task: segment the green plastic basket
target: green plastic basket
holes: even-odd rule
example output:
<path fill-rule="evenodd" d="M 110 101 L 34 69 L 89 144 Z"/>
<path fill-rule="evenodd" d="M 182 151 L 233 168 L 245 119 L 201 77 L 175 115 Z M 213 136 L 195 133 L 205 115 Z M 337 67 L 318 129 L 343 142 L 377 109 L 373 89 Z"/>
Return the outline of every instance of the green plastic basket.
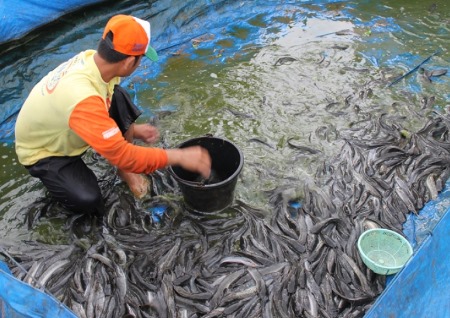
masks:
<path fill-rule="evenodd" d="M 412 255 L 413 251 L 412 247 L 408 241 L 401 235 L 393 231 L 386 229 L 371 229 L 362 233 L 357 242 L 357 246 L 362 259 L 366 266 L 376 273 L 382 275 L 389 275 L 394 274 L 400 271 Z"/>

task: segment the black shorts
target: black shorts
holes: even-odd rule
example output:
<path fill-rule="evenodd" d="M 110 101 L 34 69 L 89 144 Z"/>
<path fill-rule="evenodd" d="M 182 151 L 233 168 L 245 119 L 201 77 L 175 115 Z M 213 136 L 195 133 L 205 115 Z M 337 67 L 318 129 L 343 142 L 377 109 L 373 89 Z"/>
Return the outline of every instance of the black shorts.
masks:
<path fill-rule="evenodd" d="M 34 164 L 26 167 L 31 175 L 40 179 L 54 199 L 61 203 L 70 210 L 79 213 L 94 213 L 103 214 L 104 205 L 102 196 L 96 176 L 86 165 L 83 161 L 81 156 L 48 157 L 40 160 Z M 140 115 L 141 111 L 132 102 L 130 97 L 126 91 L 117 84 L 115 87 L 110 109 L 110 115 L 116 122 L 123 135 Z"/>
<path fill-rule="evenodd" d="M 26 167 L 31 175 L 40 179 L 51 195 L 54 199 L 62 204 L 68 209 L 74 212 L 81 213 L 94 213 L 103 214 L 103 200 L 100 188 L 96 177 L 92 170 L 88 168 L 80 156 L 70 157 L 67 156 L 63 157 L 49 157 L 39 160 L 36 164 Z"/>
<path fill-rule="evenodd" d="M 118 85 L 115 85 L 113 97 L 111 102 L 111 106 L 109 112 L 110 117 L 114 119 L 122 133 L 124 135 L 130 126 L 142 113 L 132 101 L 127 91 Z"/>

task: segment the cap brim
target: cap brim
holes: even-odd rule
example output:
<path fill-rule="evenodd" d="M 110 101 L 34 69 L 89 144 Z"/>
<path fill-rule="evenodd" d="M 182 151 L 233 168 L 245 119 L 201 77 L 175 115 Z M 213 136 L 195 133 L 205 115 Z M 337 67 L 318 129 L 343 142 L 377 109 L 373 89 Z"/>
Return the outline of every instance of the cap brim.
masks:
<path fill-rule="evenodd" d="M 153 61 L 158 61 L 158 55 L 155 49 L 150 46 L 149 46 L 146 53 L 145 54 L 146 57 Z"/>

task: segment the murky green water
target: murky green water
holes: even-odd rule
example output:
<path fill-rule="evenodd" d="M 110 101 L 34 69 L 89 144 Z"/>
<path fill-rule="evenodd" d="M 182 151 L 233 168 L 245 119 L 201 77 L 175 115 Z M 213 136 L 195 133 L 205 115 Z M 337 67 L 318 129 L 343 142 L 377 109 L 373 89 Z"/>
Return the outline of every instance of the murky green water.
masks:
<path fill-rule="evenodd" d="M 450 6 L 447 1 L 346 1 L 324 4 L 313 2 L 297 2 L 281 5 L 274 1 L 256 2 L 254 7 L 247 3 L 230 1 L 206 10 L 199 4 L 170 20 L 163 8 L 171 2 L 137 3 L 130 6 L 127 1 L 119 1 L 111 6 L 68 16 L 59 23 L 28 37 L 19 54 L 16 47 L 0 55 L 0 63 L 4 66 L 0 76 L 5 92 L 1 95 L 3 108 L 10 111 L 16 107 L 42 75 L 81 49 L 94 48 L 105 21 L 112 14 L 118 11 L 154 19 L 153 33 L 175 24 L 181 29 L 160 40 L 161 63 L 155 65 L 146 61 L 134 75 L 124 83 L 136 97 L 136 101 L 144 111 L 141 122 L 156 118 L 164 143 L 173 147 L 187 139 L 206 134 L 230 139 L 244 152 L 245 164 L 236 189 L 236 197 L 254 206 L 269 208 L 264 192 L 282 184 L 300 188 L 307 180 L 314 180 L 316 170 L 323 162 L 339 153 L 343 136 L 356 133 L 351 129 L 365 124 L 365 119 L 387 113 L 390 122 L 412 131 L 419 129 L 434 112 L 446 112 L 450 102 L 450 83 L 448 74 L 428 82 L 417 71 L 391 87 L 387 85 L 439 50 L 423 67 L 432 69 L 449 68 Z M 64 240 L 63 218 L 40 218 L 32 230 L 28 230 L 24 218 L 31 204 L 45 195 L 44 188 L 17 163 L 11 136 L 6 136 L 0 148 L 0 229 L 6 238 L 29 238 L 54 242 Z M 230 18 L 219 26 L 208 23 L 226 13 Z M 436 100 L 431 106 L 422 102 L 433 96 Z M 179 21 L 190 20 L 186 27 Z"/>

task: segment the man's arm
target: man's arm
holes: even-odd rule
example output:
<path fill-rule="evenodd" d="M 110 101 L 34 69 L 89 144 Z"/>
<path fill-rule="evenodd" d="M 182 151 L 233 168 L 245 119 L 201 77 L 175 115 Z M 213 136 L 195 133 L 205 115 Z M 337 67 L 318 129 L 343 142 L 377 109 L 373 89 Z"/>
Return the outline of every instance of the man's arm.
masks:
<path fill-rule="evenodd" d="M 89 145 L 112 164 L 125 171 L 136 173 L 150 173 L 158 169 L 171 165 L 175 165 L 180 166 L 187 170 L 199 173 L 206 178 L 209 177 L 211 166 L 211 159 L 208 152 L 204 148 L 198 147 L 192 147 L 180 149 L 166 149 L 138 146 L 127 142 L 117 126 L 114 120 L 110 118 L 102 99 L 98 96 L 92 96 L 79 103 L 74 109 L 69 119 L 69 126 L 73 130 Z"/>
<path fill-rule="evenodd" d="M 168 165 L 180 166 L 186 170 L 190 171 L 194 171 L 200 174 L 205 178 L 209 178 L 211 171 L 211 160 L 210 156 L 208 152 L 205 148 L 198 146 L 193 146 L 185 148 L 177 149 L 170 149 L 166 150 L 167 155 L 168 159 Z"/>

